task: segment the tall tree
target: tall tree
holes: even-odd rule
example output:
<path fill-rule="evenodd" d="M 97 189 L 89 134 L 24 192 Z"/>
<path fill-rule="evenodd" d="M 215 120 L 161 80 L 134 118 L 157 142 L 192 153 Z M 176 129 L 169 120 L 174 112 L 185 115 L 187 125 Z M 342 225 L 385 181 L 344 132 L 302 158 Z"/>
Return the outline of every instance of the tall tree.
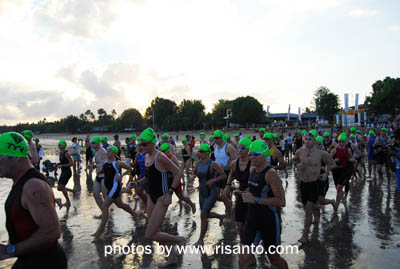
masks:
<path fill-rule="evenodd" d="M 133 108 L 129 108 L 129 109 L 124 110 L 118 119 L 117 119 L 120 123 L 119 125 L 122 129 L 127 128 L 134 128 L 138 130 L 142 129 L 143 127 L 143 118 L 141 114 L 137 109 Z"/>
<path fill-rule="evenodd" d="M 315 111 L 317 115 L 322 117 L 330 122 L 332 122 L 336 113 L 339 112 L 340 108 L 339 103 L 339 99 L 338 95 L 332 92 L 326 87 L 320 87 L 314 92 L 314 97 Z"/>
<path fill-rule="evenodd" d="M 379 80 L 375 82 L 372 86 L 372 91 L 370 96 L 367 96 L 365 103 L 368 111 L 378 115 L 389 114 L 393 116 L 400 114 L 400 78 L 396 78 L 386 77 L 383 81 Z"/>
<path fill-rule="evenodd" d="M 147 108 L 145 113 L 145 117 L 149 125 L 152 125 L 153 121 L 153 111 L 154 113 L 154 121 L 155 125 L 158 129 L 167 130 L 174 129 L 174 126 L 178 110 L 175 102 L 169 99 L 159 98 L 161 97 L 157 97 L 151 101 L 151 105 Z"/>
<path fill-rule="evenodd" d="M 177 121 L 179 129 L 186 130 L 195 130 L 202 129 L 203 127 L 205 112 L 205 108 L 201 100 L 183 100 L 178 107 L 178 112 Z"/>
<path fill-rule="evenodd" d="M 239 97 L 232 101 L 232 122 L 240 124 L 245 125 L 256 123 L 260 123 L 264 122 L 265 118 L 265 112 L 261 103 L 255 98 L 250 96 L 244 97 Z"/>

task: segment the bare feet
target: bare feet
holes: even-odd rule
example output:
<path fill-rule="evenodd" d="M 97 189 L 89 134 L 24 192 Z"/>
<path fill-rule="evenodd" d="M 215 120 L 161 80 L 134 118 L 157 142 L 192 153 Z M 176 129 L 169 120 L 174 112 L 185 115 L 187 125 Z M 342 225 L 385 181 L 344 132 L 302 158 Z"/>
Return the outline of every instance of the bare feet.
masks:
<path fill-rule="evenodd" d="M 62 206 L 62 202 L 60 198 L 56 198 L 55 201 L 55 202 L 58 206 L 60 210 L 61 209 L 63 205 Z"/>
<path fill-rule="evenodd" d="M 336 211 L 335 206 L 335 200 L 331 199 L 330 201 L 329 199 L 329 202 L 332 206 L 334 211 Z"/>
<path fill-rule="evenodd" d="M 193 245 L 196 246 L 203 246 L 204 244 L 203 240 L 200 240 L 200 239 Z"/>
<path fill-rule="evenodd" d="M 175 255 L 171 255 L 165 263 L 162 263 L 158 265 L 158 268 L 166 268 L 177 264 L 178 261 L 176 256 Z M 172 256 L 174 257 L 171 257 Z"/>
<path fill-rule="evenodd" d="M 63 206 L 60 207 L 65 207 L 69 208 L 71 205 L 71 203 L 69 202 L 67 202 L 61 205 Z"/>
<path fill-rule="evenodd" d="M 219 218 L 219 225 L 220 227 L 223 226 L 224 217 L 222 214 Z"/>
<path fill-rule="evenodd" d="M 103 236 L 104 230 L 104 229 L 100 230 L 97 230 L 94 234 L 90 235 L 92 236 L 96 239 L 98 239 L 102 234 Z"/>
<path fill-rule="evenodd" d="M 192 214 L 195 214 L 196 212 L 196 204 L 195 203 L 191 203 L 191 205 L 190 205 L 192 209 Z"/>
<path fill-rule="evenodd" d="M 299 242 L 302 244 L 304 244 L 308 243 L 308 236 L 307 235 L 303 235 L 298 241 Z"/>

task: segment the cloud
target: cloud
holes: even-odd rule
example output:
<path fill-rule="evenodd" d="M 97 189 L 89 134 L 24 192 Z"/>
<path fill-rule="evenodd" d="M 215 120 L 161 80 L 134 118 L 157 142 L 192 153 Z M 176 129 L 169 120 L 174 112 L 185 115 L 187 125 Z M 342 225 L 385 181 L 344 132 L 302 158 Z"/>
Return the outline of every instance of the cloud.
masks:
<path fill-rule="evenodd" d="M 351 16 L 374 16 L 378 14 L 378 11 L 376 10 L 372 10 L 358 9 L 354 9 L 352 10 L 348 13 L 350 17 Z"/>
<path fill-rule="evenodd" d="M 400 31 L 400 25 L 393 25 L 395 26 L 391 26 L 389 29 L 392 31 Z"/>
<path fill-rule="evenodd" d="M 0 3 L 0 16 L 7 13 L 8 12 L 13 9 L 17 8 L 24 0 L 1 0 Z"/>
<path fill-rule="evenodd" d="M 94 37 L 100 35 L 106 31 L 117 17 L 112 8 L 113 0 L 71 0 L 67 1 L 47 0 L 38 7 L 34 15 L 34 20 L 37 26 L 39 26 L 39 31 L 54 38 L 59 38 L 67 35 L 88 38 Z"/>

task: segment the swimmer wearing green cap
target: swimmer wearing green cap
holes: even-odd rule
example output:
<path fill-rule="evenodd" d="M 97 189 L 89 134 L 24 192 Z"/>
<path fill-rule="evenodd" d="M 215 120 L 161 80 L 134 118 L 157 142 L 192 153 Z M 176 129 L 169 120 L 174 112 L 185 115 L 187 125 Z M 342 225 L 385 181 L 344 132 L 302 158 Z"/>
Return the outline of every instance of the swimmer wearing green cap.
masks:
<path fill-rule="evenodd" d="M 175 193 L 180 201 L 184 201 L 185 202 L 191 207 L 193 215 L 196 211 L 196 207 L 195 205 L 188 196 L 184 195 L 182 187 L 182 181 L 180 181 L 176 190 Z M 180 167 L 179 161 L 178 160 L 176 156 L 171 151 L 171 147 L 169 143 L 162 143 L 160 147 L 160 151 L 164 153 L 176 166 Z"/>
<path fill-rule="evenodd" d="M 131 166 L 123 162 L 116 160 L 116 155 L 117 157 L 120 151 L 117 146 L 109 146 L 107 150 L 107 159 L 103 166 L 102 170 L 104 174 L 104 185 L 107 191 L 107 195 L 106 195 L 102 204 L 102 215 L 101 222 L 96 232 L 91 235 L 95 238 L 100 237 L 104 232 L 106 223 L 108 219 L 109 213 L 109 207 L 114 203 L 118 207 L 129 213 L 132 217 L 136 218 L 138 214 L 134 212 L 130 206 L 122 201 L 120 194 L 121 194 L 122 182 L 123 177 L 128 174 L 131 174 L 132 170 Z M 119 175 L 119 174 L 121 169 L 125 169 L 127 171 Z"/>
<path fill-rule="evenodd" d="M 242 192 L 248 188 L 248 180 L 250 173 L 251 162 L 248 155 L 249 151 L 250 144 L 252 143 L 250 135 L 239 141 L 237 148 L 239 157 L 231 163 L 230 168 L 231 169 L 228 178 L 226 186 L 223 193 L 224 196 L 230 197 L 231 187 L 233 180 L 236 179 L 239 184 L 239 191 Z M 244 203 L 242 198 L 238 191 L 233 193 L 236 195 L 235 210 L 235 217 L 236 227 L 239 235 L 241 239 L 243 238 L 244 226 L 245 221 L 247 213 L 247 204 Z"/>
<path fill-rule="evenodd" d="M 32 140 L 33 136 L 33 132 L 30 130 L 25 130 L 22 132 L 22 136 L 24 136 L 28 143 L 29 147 L 29 157 L 32 163 L 36 169 L 40 171 L 39 162 L 39 158 L 37 149 L 34 142 Z"/>
<path fill-rule="evenodd" d="M 67 259 L 64 251 L 57 241 L 60 236 L 60 225 L 54 205 L 54 195 L 47 178 L 34 168 L 28 157 L 29 147 L 27 140 L 21 134 L 14 132 L 7 132 L 0 135 L 0 178 L 12 178 L 13 184 L 5 204 L 5 208 L 7 227 L 13 227 L 8 230 L 9 243 L 0 245 L 1 251 L 1 259 L 5 259 L 17 257 L 14 267 L 35 268 L 67 268 Z M 45 261 L 42 257 L 46 257 Z"/>
<path fill-rule="evenodd" d="M 107 150 L 107 149 L 110 145 L 108 143 L 108 138 L 106 136 L 102 136 L 104 137 L 101 137 L 101 140 L 100 138 L 103 148 Z"/>
<path fill-rule="evenodd" d="M 65 204 L 59 205 L 60 208 L 64 206 L 68 208 L 71 204 L 67 191 L 74 193 L 74 190 L 70 189 L 66 187 L 70 178 L 72 177 L 72 173 L 71 168 L 73 165 L 73 161 L 71 156 L 69 152 L 66 150 L 67 144 L 65 140 L 60 140 L 58 144 L 59 154 L 59 162 L 56 166 L 56 168 L 60 168 L 61 170 L 61 174 L 59 178 L 58 183 L 57 190 L 62 192 L 66 200 Z"/>
<path fill-rule="evenodd" d="M 260 128 L 259 130 L 261 140 L 262 139 L 263 139 L 266 132 L 266 128 Z"/>
<path fill-rule="evenodd" d="M 274 136 L 272 133 L 268 132 L 264 134 L 264 142 L 268 145 L 270 153 L 267 157 L 267 159 L 272 167 L 276 169 L 279 169 L 285 171 L 286 177 L 287 179 L 288 175 L 286 168 L 286 161 L 285 161 L 282 153 L 278 148 L 273 141 L 274 141 Z"/>
<path fill-rule="evenodd" d="M 387 128 L 383 127 L 381 129 L 379 137 L 376 139 L 373 146 L 375 151 L 377 152 L 376 157 L 377 168 L 379 177 L 380 180 L 383 181 L 383 166 L 386 166 L 386 173 L 388 181 L 390 182 L 391 178 L 391 173 L 390 169 L 391 165 L 391 159 L 387 156 L 389 156 L 389 152 L 388 147 L 391 142 L 391 140 L 387 133 Z"/>
<path fill-rule="evenodd" d="M 200 145 L 207 143 L 206 140 L 206 133 L 202 131 L 201 133 L 200 131 Z"/>
<path fill-rule="evenodd" d="M 230 172 L 230 165 L 233 160 L 237 159 L 238 155 L 237 149 L 230 144 L 224 141 L 224 134 L 219 130 L 214 131 L 215 146 L 214 151 L 215 160 L 223 169 L 226 175 L 226 178 L 216 184 L 219 197 L 221 198 L 224 203 L 226 215 L 230 214 L 231 210 L 232 204 L 228 196 L 222 195 L 222 193 L 226 185 L 227 179 Z"/>
<path fill-rule="evenodd" d="M 145 159 L 146 168 L 143 183 L 148 183 L 147 215 L 149 222 L 146 229 L 145 235 L 146 239 L 156 241 L 163 244 L 173 245 L 178 244 L 184 244 L 186 238 L 182 237 L 160 232 L 162 222 L 167 212 L 168 208 L 171 203 L 173 194 L 177 189 L 181 177 L 183 176 L 180 168 L 173 163 L 170 159 L 155 148 L 156 138 L 156 134 L 152 128 L 148 128 L 140 134 L 141 145 L 146 154 Z M 172 252 L 165 264 L 159 265 L 164 267 L 177 263 L 177 256 Z"/>
<path fill-rule="evenodd" d="M 242 133 L 235 133 L 234 137 L 235 141 L 234 141 L 236 145 L 239 145 L 240 140 L 242 139 L 241 134 Z"/>
<path fill-rule="evenodd" d="M 182 166 L 182 170 L 186 172 L 187 179 L 191 178 L 190 166 L 191 160 L 191 150 L 189 145 L 188 144 L 188 139 L 185 137 L 181 139 L 182 145 L 182 157 L 183 161 Z"/>
<path fill-rule="evenodd" d="M 104 184 L 102 183 L 104 179 L 103 166 L 107 159 L 107 152 L 102 145 L 101 139 L 97 136 L 94 136 L 91 140 L 91 146 L 95 153 L 95 157 L 96 177 L 93 184 L 93 194 L 95 201 L 98 206 L 100 210 L 102 209 L 103 199 L 102 197 L 106 197 L 106 189 L 104 188 Z M 101 192 L 104 195 L 100 195 Z"/>
<path fill-rule="evenodd" d="M 301 181 L 300 186 L 301 199 L 305 214 L 304 230 L 302 236 L 298 241 L 302 244 L 308 243 L 308 236 L 310 227 L 313 221 L 313 213 L 315 221 L 319 222 L 320 211 L 316 206 L 318 203 L 318 199 L 321 195 L 319 190 L 320 180 L 324 182 L 328 180 L 328 176 L 333 165 L 333 161 L 327 152 L 319 150 L 315 147 L 315 138 L 312 133 L 310 133 L 304 137 L 305 146 L 297 150 L 293 159 L 298 164 L 297 169 L 299 173 Z M 326 165 L 325 173 L 321 176 L 321 173 L 322 164 Z M 330 202 L 333 206 L 333 201 Z"/>
<path fill-rule="evenodd" d="M 251 160 L 252 167 L 250 171 L 248 182 L 248 190 L 235 192 L 242 197 L 244 203 L 248 205 L 246 221 L 241 241 L 243 245 L 248 246 L 252 245 L 255 240 L 256 234 L 259 233 L 264 243 L 264 248 L 267 249 L 271 246 L 277 247 L 280 243 L 280 237 L 281 235 L 279 227 L 281 226 L 277 211 L 271 208 L 285 207 L 286 203 L 285 198 L 285 193 L 282 186 L 281 180 L 275 169 L 272 169 L 267 163 L 266 157 L 270 154 L 268 146 L 263 140 L 254 140 L 249 147 L 249 156 Z M 267 254 L 272 266 L 280 268 L 288 268 L 286 261 L 278 254 Z M 241 268 L 246 268 L 256 260 L 252 253 L 241 253 L 239 256 L 239 264 Z M 267 187 L 270 191 L 266 194 L 263 190 Z"/>
<path fill-rule="evenodd" d="M 371 173 L 373 169 L 374 177 L 375 179 L 376 175 L 376 157 L 375 157 L 373 145 L 374 145 L 375 141 L 377 138 L 374 130 L 370 130 L 369 133 L 369 134 L 366 150 L 367 150 L 368 158 L 368 178 L 371 178 Z"/>
<path fill-rule="evenodd" d="M 333 138 L 332 140 L 331 133 L 327 131 L 323 133 L 323 140 L 322 147 L 323 145 L 323 150 L 327 151 L 329 153 L 338 146 L 335 140 Z"/>
<path fill-rule="evenodd" d="M 210 159 L 211 147 L 207 144 L 201 144 L 199 151 L 199 156 L 200 160 L 196 162 L 194 169 L 194 175 L 198 178 L 199 182 L 199 198 L 201 213 L 200 212 L 201 222 L 201 228 L 199 238 L 195 245 L 198 246 L 203 245 L 203 240 L 208 228 L 208 218 L 218 218 L 221 227 L 223 223 L 224 215 L 218 214 L 211 211 L 215 204 L 217 200 L 218 196 L 218 191 L 216 185 L 219 181 L 220 182 L 227 178 L 222 168 L 222 167 L 215 162 Z"/>
<path fill-rule="evenodd" d="M 162 144 L 167 143 L 169 144 L 170 149 L 169 149 L 171 153 L 175 155 L 175 143 L 172 144 L 172 140 L 170 135 L 167 133 L 163 133 L 161 136 L 161 140 L 157 145 L 158 148 L 160 148 Z"/>

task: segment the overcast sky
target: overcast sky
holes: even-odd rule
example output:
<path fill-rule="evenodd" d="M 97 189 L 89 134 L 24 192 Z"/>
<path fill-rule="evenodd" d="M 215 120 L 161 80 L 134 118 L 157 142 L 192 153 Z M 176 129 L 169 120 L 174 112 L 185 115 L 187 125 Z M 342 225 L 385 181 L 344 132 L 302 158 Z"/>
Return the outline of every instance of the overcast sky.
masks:
<path fill-rule="evenodd" d="M 37 121 L 41 119 L 54 120 L 70 114 L 78 115 L 88 109 L 95 111 L 101 107 L 109 112 L 115 108 L 119 115 L 127 107 L 134 107 L 143 113 L 155 96 L 173 99 L 177 104 L 183 99 L 201 99 L 209 112 L 219 98 L 233 99 L 239 96 L 252 95 L 262 103 L 265 109 L 270 105 L 270 112 L 286 112 L 289 103 L 296 114 L 298 108 L 309 106 L 314 92 L 318 86 L 325 86 L 337 93 L 342 101 L 344 92 L 350 93 L 350 104 L 354 104 L 354 93 L 360 93 L 361 104 L 374 82 L 387 76 L 400 77 L 400 0 L 175 0 L 0 0 L 0 124 Z"/>

